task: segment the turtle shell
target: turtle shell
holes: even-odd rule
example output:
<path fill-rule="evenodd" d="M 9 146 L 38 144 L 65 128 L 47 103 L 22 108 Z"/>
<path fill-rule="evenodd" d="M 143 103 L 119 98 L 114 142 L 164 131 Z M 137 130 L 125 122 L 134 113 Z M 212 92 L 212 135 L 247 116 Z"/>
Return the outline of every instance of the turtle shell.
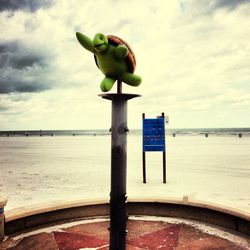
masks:
<path fill-rule="evenodd" d="M 125 58 L 127 61 L 129 69 L 129 72 L 132 73 L 135 71 L 136 63 L 136 61 L 134 53 L 131 48 L 128 44 L 127 42 L 126 42 L 122 39 L 116 36 L 112 35 L 108 35 L 107 37 L 109 42 L 109 44 L 114 45 L 112 46 L 125 45 L 128 49 L 128 54 L 126 58 Z M 96 56 L 95 57 L 95 61 L 97 66 L 99 67 L 97 63 Z"/>

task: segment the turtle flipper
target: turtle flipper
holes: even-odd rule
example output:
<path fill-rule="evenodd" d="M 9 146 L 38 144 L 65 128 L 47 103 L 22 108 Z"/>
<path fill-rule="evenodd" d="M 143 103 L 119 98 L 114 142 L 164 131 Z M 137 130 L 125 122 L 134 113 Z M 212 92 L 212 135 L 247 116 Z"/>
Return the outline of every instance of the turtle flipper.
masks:
<path fill-rule="evenodd" d="M 134 86 L 139 86 L 141 82 L 141 80 L 142 80 L 140 76 L 132 73 L 127 73 L 129 72 L 122 74 L 120 78 L 121 81 L 124 82 L 129 85 Z"/>
<path fill-rule="evenodd" d="M 111 90 L 111 89 L 113 86 L 116 80 L 112 78 L 106 77 L 102 80 L 100 87 L 103 92 L 107 92 L 107 91 Z"/>
<path fill-rule="evenodd" d="M 119 45 L 114 49 L 114 53 L 116 57 L 116 58 L 120 59 L 120 60 L 124 58 L 128 55 L 128 48 L 124 45 Z"/>
<path fill-rule="evenodd" d="M 79 43 L 86 49 L 93 53 L 95 52 L 94 50 L 94 46 L 93 42 L 90 38 L 79 32 L 76 32 L 76 36 Z"/>

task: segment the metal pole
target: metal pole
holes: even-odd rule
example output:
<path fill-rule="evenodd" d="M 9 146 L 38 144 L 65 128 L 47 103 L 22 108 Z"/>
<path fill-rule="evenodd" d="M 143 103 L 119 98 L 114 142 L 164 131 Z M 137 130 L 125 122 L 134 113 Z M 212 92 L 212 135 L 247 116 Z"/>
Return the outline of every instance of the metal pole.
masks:
<path fill-rule="evenodd" d="M 166 183 L 166 151 L 163 151 L 163 183 Z M 165 116 L 164 112 L 161 114 L 163 119 L 164 117 L 165 119 Z M 165 120 L 164 118 L 164 131 L 165 129 Z M 164 137 L 165 135 L 165 130 L 164 132 Z"/>
<path fill-rule="evenodd" d="M 143 153 L 143 183 L 146 183 L 146 156 L 144 150 Z"/>
<path fill-rule="evenodd" d="M 111 139 L 112 139 L 111 146 L 111 181 L 110 204 L 110 243 L 109 250 L 126 250 L 126 224 L 127 220 L 126 203 L 127 198 L 126 195 L 126 182 L 127 160 L 127 134 L 128 130 L 127 125 L 127 100 L 138 96 L 140 95 L 128 94 L 103 94 L 102 97 L 112 101 L 112 116 Z"/>
<path fill-rule="evenodd" d="M 163 155 L 163 183 L 166 183 L 166 153 L 164 150 Z"/>
<path fill-rule="evenodd" d="M 110 250 L 126 250 L 126 223 L 127 219 L 126 208 L 126 180 L 127 158 L 127 101 L 125 100 L 115 99 L 117 100 L 112 100 L 112 122 L 111 135 L 112 139 L 111 164 L 111 182 L 110 205 Z"/>
<path fill-rule="evenodd" d="M 142 150 L 142 154 L 143 168 L 143 183 L 146 183 L 146 154 L 144 150 Z M 145 113 L 142 114 L 142 118 L 144 121 L 145 117 Z"/>
<path fill-rule="evenodd" d="M 117 93 L 120 94 L 122 93 L 122 82 L 118 80 L 117 83 Z"/>

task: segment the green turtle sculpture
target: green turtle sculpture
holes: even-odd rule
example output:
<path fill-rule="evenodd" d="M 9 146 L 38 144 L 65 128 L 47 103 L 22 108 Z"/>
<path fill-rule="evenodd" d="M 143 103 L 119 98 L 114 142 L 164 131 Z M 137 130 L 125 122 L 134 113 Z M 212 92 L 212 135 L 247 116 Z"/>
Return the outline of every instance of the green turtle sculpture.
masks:
<path fill-rule="evenodd" d="M 113 86 L 116 80 L 120 81 L 132 86 L 136 86 L 140 85 L 141 81 L 141 77 L 133 73 L 135 69 L 136 63 L 135 56 L 129 45 L 125 41 L 118 37 L 111 35 L 106 36 L 106 35 L 100 33 L 96 34 L 93 40 L 81 33 L 77 32 L 76 36 L 80 44 L 86 49 L 93 53 L 95 60 L 96 64 L 101 71 L 105 76 L 101 83 L 100 87 L 103 92 L 109 91 Z"/>

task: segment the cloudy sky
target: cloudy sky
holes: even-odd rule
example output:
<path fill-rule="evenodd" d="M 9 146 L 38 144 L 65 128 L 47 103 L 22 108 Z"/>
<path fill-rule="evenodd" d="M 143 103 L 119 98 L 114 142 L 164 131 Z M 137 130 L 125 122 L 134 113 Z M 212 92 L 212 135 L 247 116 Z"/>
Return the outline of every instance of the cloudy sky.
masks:
<path fill-rule="evenodd" d="M 250 0 L 174 0 L 170 1 L 158 0 L 73 0 L 0 0 L 0 130 L 110 128 L 110 102 L 97 97 L 101 92 L 99 86 L 103 76 L 94 63 L 93 55 L 80 46 L 75 37 L 76 30 L 92 38 L 98 32 L 120 36 L 130 44 L 136 54 L 137 64 L 136 73 L 142 76 L 143 81 L 140 87 L 123 86 L 124 92 L 141 94 L 142 97 L 129 101 L 128 123 L 130 128 L 141 128 L 141 113 L 145 112 L 147 116 L 153 117 L 163 112 L 170 116 L 170 128 L 207 127 L 250 127 Z"/>

